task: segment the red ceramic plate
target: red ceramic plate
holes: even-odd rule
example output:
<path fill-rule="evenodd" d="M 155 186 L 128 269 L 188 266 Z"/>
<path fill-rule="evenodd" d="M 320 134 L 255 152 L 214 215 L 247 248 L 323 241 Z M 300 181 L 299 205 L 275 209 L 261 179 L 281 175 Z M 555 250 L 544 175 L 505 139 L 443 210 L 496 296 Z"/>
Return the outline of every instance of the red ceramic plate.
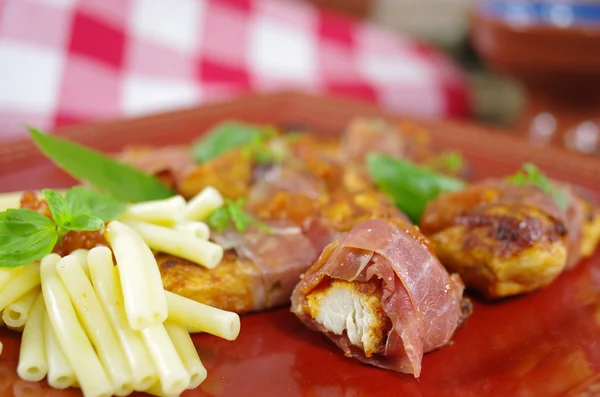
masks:
<path fill-rule="evenodd" d="M 491 304 L 475 301 L 473 316 L 456 333 L 450 345 L 425 355 L 421 379 L 363 365 L 345 357 L 323 336 L 308 330 L 285 308 L 266 313 L 243 316 L 239 340 L 230 342 L 206 335 L 195 336 L 194 341 L 209 372 L 207 380 L 196 390 L 185 392 L 186 396 L 309 396 L 313 397 L 362 396 L 545 396 L 600 396 L 600 251 L 595 256 L 560 277 L 550 286 L 528 295 Z M 127 144 L 149 144 L 186 143 L 217 122 L 228 119 L 310 126 L 327 134 L 335 134 L 354 116 L 381 116 L 401 121 L 370 105 L 344 100 L 286 93 L 244 98 L 234 102 L 140 119 L 74 127 L 58 133 L 104 151 L 115 151 Z M 540 149 L 505 134 L 466 124 L 427 121 L 422 124 L 431 130 L 435 145 L 461 150 L 473 165 L 476 178 L 513 172 L 525 161 L 533 161 L 552 176 L 586 186 L 600 199 L 600 160 L 564 152 L 560 149 Z M 70 186 L 75 182 L 45 160 L 28 141 L 0 144 L 0 192 L 33 188 Z M 79 390 L 54 391 L 43 383 L 29 383 L 18 380 L 15 371 L 18 357 L 19 335 L 3 329 L 0 339 L 4 344 L 4 352 L 0 358 L 0 396 L 79 396 Z"/>

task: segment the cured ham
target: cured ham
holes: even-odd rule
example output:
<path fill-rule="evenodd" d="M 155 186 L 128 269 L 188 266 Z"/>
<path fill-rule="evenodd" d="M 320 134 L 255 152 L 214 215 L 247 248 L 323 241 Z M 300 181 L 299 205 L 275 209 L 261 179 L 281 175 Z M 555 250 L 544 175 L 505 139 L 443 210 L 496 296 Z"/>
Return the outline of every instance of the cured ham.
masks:
<path fill-rule="evenodd" d="M 221 263 L 214 269 L 207 269 L 179 258 L 159 253 L 157 259 L 166 289 L 212 306 L 241 313 L 265 310 L 280 306 L 288 303 L 291 292 L 306 268 L 312 264 L 319 254 L 298 227 L 288 222 L 269 222 L 269 232 L 254 226 L 242 233 L 232 229 L 213 235 L 213 240 L 224 247 L 227 251 Z"/>
<path fill-rule="evenodd" d="M 429 144 L 423 138 L 422 129 L 401 134 L 394 128 L 378 120 L 356 119 L 348 126 L 341 139 L 313 134 L 286 136 L 278 132 L 259 145 L 232 148 L 201 164 L 190 165 L 190 152 L 179 147 L 167 148 L 155 152 L 145 149 L 132 149 L 123 155 L 122 159 L 139 168 L 165 178 L 178 193 L 189 199 L 208 186 L 214 187 L 226 198 L 234 200 L 241 198 L 247 199 L 246 210 L 262 222 L 296 227 L 293 244 L 286 246 L 285 241 L 293 236 L 267 235 L 255 239 L 256 230 L 250 229 L 242 233 L 229 231 L 211 238 L 221 244 L 230 243 L 221 264 L 212 270 L 205 270 L 183 260 L 159 253 L 158 258 L 165 286 L 177 293 L 210 305 L 241 313 L 264 310 L 288 303 L 294 285 L 291 280 L 298 281 L 300 274 L 310 266 L 326 246 L 362 222 L 371 219 L 406 220 L 404 214 L 382 193 L 375 189 L 361 164 L 365 153 L 372 150 L 384 150 L 394 156 L 425 156 Z M 260 265 L 266 262 L 254 253 L 270 241 L 281 241 L 285 256 L 279 248 L 272 253 L 285 260 L 270 260 L 270 268 Z M 269 296 L 268 285 L 277 285 L 278 296 Z M 248 244 L 255 241 L 253 248 Z"/>
<path fill-rule="evenodd" d="M 291 310 L 310 328 L 322 332 L 342 349 L 346 355 L 379 367 L 412 374 L 417 378 L 420 374 L 423 354 L 445 345 L 450 339 L 464 317 L 461 307 L 463 286 L 459 276 L 449 274 L 440 264 L 427 241 L 415 228 L 402 221 L 374 219 L 366 221 L 356 226 L 342 238 L 330 244 L 305 274 L 293 292 Z"/>

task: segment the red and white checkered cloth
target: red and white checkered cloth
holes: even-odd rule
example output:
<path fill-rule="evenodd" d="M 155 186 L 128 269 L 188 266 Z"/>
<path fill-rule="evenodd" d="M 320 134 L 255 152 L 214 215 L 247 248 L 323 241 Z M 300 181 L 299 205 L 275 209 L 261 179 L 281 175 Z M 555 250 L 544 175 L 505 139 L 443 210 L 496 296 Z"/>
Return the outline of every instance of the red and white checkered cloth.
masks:
<path fill-rule="evenodd" d="M 461 72 L 443 55 L 422 43 L 384 31 L 371 25 L 346 19 L 317 9 L 307 4 L 284 0 L 0 0 L 0 138 L 15 137 L 24 134 L 23 123 L 49 130 L 70 123 L 142 114 L 224 99 L 241 93 L 296 88 L 308 91 L 341 94 L 375 101 L 392 110 L 406 114 L 430 116 L 462 116 L 468 113 L 467 85 Z"/>

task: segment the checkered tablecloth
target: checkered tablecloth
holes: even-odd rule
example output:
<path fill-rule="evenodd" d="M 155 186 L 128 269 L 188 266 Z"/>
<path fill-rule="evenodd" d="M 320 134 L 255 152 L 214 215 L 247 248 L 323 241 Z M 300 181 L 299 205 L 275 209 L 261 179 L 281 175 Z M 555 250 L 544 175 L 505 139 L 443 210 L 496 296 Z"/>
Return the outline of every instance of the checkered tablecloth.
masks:
<path fill-rule="evenodd" d="M 444 55 L 421 43 L 371 26 L 321 11 L 306 4 L 283 0 L 0 0 L 0 138 L 23 136 L 25 123 L 49 130 L 70 123 L 135 115 L 184 107 L 225 99 L 240 93 L 292 89 L 348 95 L 376 102 L 392 110 L 406 114 L 429 116 L 462 116 L 468 113 L 467 89 L 463 75 Z"/>

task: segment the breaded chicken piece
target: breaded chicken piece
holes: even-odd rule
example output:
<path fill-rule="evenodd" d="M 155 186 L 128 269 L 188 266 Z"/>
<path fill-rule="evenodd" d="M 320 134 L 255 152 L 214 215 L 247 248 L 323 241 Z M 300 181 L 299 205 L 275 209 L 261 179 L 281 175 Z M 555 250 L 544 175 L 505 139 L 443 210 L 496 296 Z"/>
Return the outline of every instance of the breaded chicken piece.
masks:
<path fill-rule="evenodd" d="M 550 283 L 564 270 L 567 260 L 566 232 L 562 224 L 539 210 L 531 207 L 498 204 L 487 206 L 464 217 L 460 223 L 444 229 L 428 236 L 436 247 L 436 252 L 440 260 L 449 271 L 459 273 L 465 284 L 481 292 L 485 297 L 492 298 L 515 295 L 533 290 Z"/>
<path fill-rule="evenodd" d="M 260 283 L 261 275 L 257 267 L 249 260 L 240 258 L 232 250 L 225 252 L 221 263 L 213 269 L 208 269 L 183 259 L 159 252 L 156 256 L 165 289 L 199 302 L 225 310 L 241 313 L 250 312 L 261 308 L 264 297 L 259 295 L 262 290 Z"/>
<path fill-rule="evenodd" d="M 459 273 L 466 285 L 477 290 L 488 298 L 497 298 L 515 295 L 531 291 L 548 284 L 564 270 L 572 268 L 580 259 L 592 255 L 600 239 L 600 214 L 597 207 L 575 189 L 568 185 L 556 182 L 555 188 L 563 192 L 567 206 L 561 206 L 554 196 L 533 185 L 518 186 L 502 181 L 488 181 L 470 186 L 463 191 L 445 194 L 428 204 L 420 223 L 421 229 L 436 246 L 436 252 L 441 261 L 450 271 Z"/>
<path fill-rule="evenodd" d="M 583 205 L 585 217 L 583 227 L 583 235 L 581 241 L 581 254 L 583 258 L 590 257 L 594 252 L 600 240 L 600 210 L 587 200 L 583 200 Z"/>
<path fill-rule="evenodd" d="M 380 281 L 373 280 L 368 282 L 349 282 L 342 280 L 333 280 L 326 286 L 315 290 L 306 297 L 307 306 L 311 317 L 318 323 L 323 325 L 328 331 L 340 336 L 345 333 L 350 343 L 364 351 L 367 357 L 384 351 L 388 333 L 392 326 L 391 322 L 382 310 L 380 301 L 381 295 Z"/>

